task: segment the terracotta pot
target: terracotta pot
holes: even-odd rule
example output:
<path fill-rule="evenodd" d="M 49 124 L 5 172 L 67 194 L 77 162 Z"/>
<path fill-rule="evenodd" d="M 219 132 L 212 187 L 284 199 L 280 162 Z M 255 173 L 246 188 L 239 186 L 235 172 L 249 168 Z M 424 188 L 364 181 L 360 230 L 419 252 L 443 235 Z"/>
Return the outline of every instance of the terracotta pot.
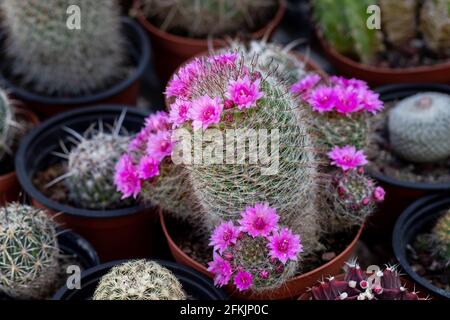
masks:
<path fill-rule="evenodd" d="M 16 154 L 16 166 L 18 178 L 24 190 L 32 199 L 34 205 L 47 209 L 63 227 L 74 230 L 94 245 L 102 261 L 133 258 L 143 258 L 148 257 L 155 253 L 156 246 L 154 239 L 156 232 L 158 215 L 155 209 L 134 205 L 124 208 L 109 210 L 88 210 L 57 202 L 44 195 L 34 184 L 32 180 L 37 172 L 46 168 L 51 164 L 58 163 L 58 159 L 51 155 L 53 151 L 59 150 L 59 143 L 62 138 L 68 137 L 63 128 L 68 127 L 78 132 L 84 132 L 93 122 L 102 121 L 105 126 L 112 125 L 126 108 L 127 112 L 122 125 L 131 133 L 135 133 L 140 130 L 147 114 L 135 108 L 128 108 L 121 106 L 98 106 L 69 111 L 54 117 L 44 122 L 24 138 Z"/>
<path fill-rule="evenodd" d="M 331 63 L 339 72 L 348 77 L 361 79 L 366 81 L 372 85 L 381 85 L 397 83 L 445 83 L 450 84 L 450 61 L 430 66 L 424 66 L 405 68 L 391 68 L 366 65 L 355 61 L 338 52 L 328 44 L 324 38 L 316 31 L 317 37 L 326 55 Z"/>
<path fill-rule="evenodd" d="M 233 286 L 227 286 L 225 289 L 232 298 L 246 300 L 273 300 L 292 299 L 298 296 L 309 288 L 317 283 L 317 279 L 331 275 L 335 275 L 340 273 L 345 262 L 351 258 L 358 240 L 360 238 L 363 228 L 362 226 L 358 231 L 354 238 L 347 248 L 333 259 L 320 267 L 301 275 L 295 277 L 290 280 L 281 288 L 264 293 L 240 292 Z M 206 275 L 212 279 L 214 276 L 209 272 L 205 266 L 194 260 L 179 248 L 170 235 L 161 210 L 160 212 L 160 219 L 162 228 L 172 254 L 174 258 L 177 262 L 188 266 Z"/>
<path fill-rule="evenodd" d="M 210 42 L 214 48 L 219 48 L 226 45 L 226 40 L 216 39 L 209 41 L 206 39 L 195 39 L 176 35 L 165 32 L 161 30 L 150 22 L 141 11 L 141 0 L 135 0 L 133 9 L 140 24 L 147 30 L 148 34 L 151 39 L 155 49 L 155 66 L 162 82 L 166 82 L 179 65 L 188 59 L 209 49 L 208 43 Z M 285 5 L 284 0 L 279 0 L 279 4 L 278 9 L 272 20 L 267 23 L 263 28 L 251 34 L 251 37 L 258 39 L 267 36 L 269 37 L 280 23 L 285 13 Z"/>
<path fill-rule="evenodd" d="M 150 45 L 145 33 L 137 23 L 128 18 L 122 18 L 122 24 L 129 43 L 128 51 L 134 67 L 134 71 L 129 76 L 101 92 L 77 97 L 54 97 L 37 94 L 26 89 L 18 86 L 8 79 L 4 73 L 0 70 L 0 84 L 4 87 L 8 88 L 14 98 L 22 102 L 25 107 L 31 109 L 43 119 L 62 112 L 88 106 L 99 104 L 120 104 L 134 106 L 136 104 L 140 86 L 140 80 L 150 60 Z M 4 42 L 5 38 L 0 36 L 0 42 Z"/>
<path fill-rule="evenodd" d="M 0 206 L 6 203 L 20 200 L 20 196 L 21 188 L 16 175 L 15 171 L 14 171 L 1 175 L 0 176 Z M 30 111 L 20 107 L 14 107 L 17 114 L 25 118 L 32 124 L 36 127 L 39 123 L 39 119 L 35 114 Z"/>

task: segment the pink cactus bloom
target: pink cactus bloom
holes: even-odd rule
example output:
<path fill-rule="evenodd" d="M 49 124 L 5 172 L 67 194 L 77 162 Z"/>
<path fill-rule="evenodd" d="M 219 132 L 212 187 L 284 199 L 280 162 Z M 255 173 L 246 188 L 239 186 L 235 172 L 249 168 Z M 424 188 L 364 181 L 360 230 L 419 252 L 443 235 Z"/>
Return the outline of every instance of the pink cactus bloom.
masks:
<path fill-rule="evenodd" d="M 379 94 L 377 94 L 370 90 L 361 90 L 359 94 L 359 98 L 364 109 L 370 113 L 375 114 L 379 112 L 384 109 L 384 104 L 379 98 Z"/>
<path fill-rule="evenodd" d="M 373 193 L 373 197 L 376 202 L 380 202 L 384 201 L 386 192 L 385 191 L 382 187 L 376 187 Z"/>
<path fill-rule="evenodd" d="M 247 290 L 251 287 L 253 283 L 253 279 L 252 275 L 248 272 L 244 271 L 239 271 L 234 278 L 234 283 L 240 292 Z"/>
<path fill-rule="evenodd" d="M 305 77 L 299 81 L 293 84 L 290 89 L 291 93 L 299 95 L 306 95 L 321 81 L 321 77 L 319 75 L 315 74 L 310 74 Z"/>
<path fill-rule="evenodd" d="M 292 260 L 296 261 L 298 253 L 303 252 L 303 247 L 301 244 L 300 237 L 294 234 L 287 228 L 282 228 L 279 232 L 275 232 L 273 235 L 268 238 L 269 242 L 267 246 L 270 251 L 269 252 L 270 257 L 275 258 L 282 262 L 284 265 L 288 260 Z"/>
<path fill-rule="evenodd" d="M 344 77 L 337 76 L 333 76 L 331 77 L 330 78 L 330 82 L 334 85 L 346 88 L 351 87 L 357 89 L 367 89 L 368 85 L 365 81 L 353 78 L 349 79 L 344 78 Z"/>
<path fill-rule="evenodd" d="M 159 175 L 159 161 L 158 161 L 153 158 L 149 156 L 144 156 L 140 161 L 138 169 L 138 173 L 140 178 L 144 180 L 152 178 Z"/>
<path fill-rule="evenodd" d="M 231 80 L 229 83 L 227 93 L 227 97 L 235 103 L 239 110 L 251 108 L 251 107 L 255 106 L 257 101 L 264 95 L 262 91 L 260 91 L 260 79 L 256 79 L 253 83 L 247 75 L 244 78 L 236 80 Z"/>
<path fill-rule="evenodd" d="M 337 96 L 335 108 L 337 112 L 346 115 L 356 112 L 360 111 L 363 107 L 360 103 L 359 98 L 358 91 L 353 88 L 340 88 L 338 87 L 334 89 L 336 93 L 336 98 Z"/>
<path fill-rule="evenodd" d="M 311 92 L 308 98 L 308 101 L 314 111 L 316 111 L 320 113 L 332 111 L 337 103 L 337 98 L 336 91 L 332 88 L 324 86 L 319 86 Z"/>
<path fill-rule="evenodd" d="M 178 127 L 184 123 L 189 120 L 189 114 L 190 104 L 187 100 L 176 99 L 176 100 L 172 105 L 171 103 L 169 117 L 171 122 L 172 122 L 174 128 Z"/>
<path fill-rule="evenodd" d="M 128 146 L 128 151 L 131 152 L 135 152 L 139 151 L 145 147 L 149 134 L 148 130 L 144 127 L 135 137 L 130 143 Z"/>
<path fill-rule="evenodd" d="M 223 110 L 223 106 L 218 98 L 213 99 L 208 96 L 202 96 L 192 102 L 191 107 L 189 114 L 190 118 L 193 120 L 192 124 L 195 131 L 201 128 L 204 130 L 208 128 L 209 125 L 219 123 L 221 119 L 221 115 Z"/>
<path fill-rule="evenodd" d="M 153 158 L 158 161 L 160 161 L 166 157 L 171 155 L 175 142 L 172 141 L 171 136 L 171 131 L 160 131 L 156 133 L 149 135 L 147 143 L 147 147 L 146 149 L 147 155 Z"/>
<path fill-rule="evenodd" d="M 239 222 L 242 231 L 248 233 L 251 237 L 263 236 L 267 236 L 276 229 L 279 220 L 279 216 L 273 208 L 269 207 L 268 203 L 258 203 L 253 207 L 247 207 L 245 211 L 242 214 L 242 218 Z"/>
<path fill-rule="evenodd" d="M 131 156 L 125 153 L 120 159 L 115 167 L 115 171 L 114 182 L 118 191 L 123 194 L 122 200 L 123 199 L 133 196 L 135 199 L 141 190 L 141 182 L 139 178 L 137 170 L 133 163 L 133 160 Z"/>
<path fill-rule="evenodd" d="M 354 146 L 346 146 L 341 148 L 336 145 L 328 154 L 329 158 L 332 160 L 331 164 L 341 168 L 345 171 L 359 167 L 364 165 L 368 163 L 363 151 L 357 151 Z"/>
<path fill-rule="evenodd" d="M 213 261 L 208 263 L 208 271 L 209 271 L 214 274 L 214 281 L 215 285 L 220 287 L 227 284 L 230 280 L 233 272 L 232 268 L 229 262 L 222 258 L 219 254 L 215 253 L 214 254 Z"/>
<path fill-rule="evenodd" d="M 240 232 L 238 228 L 234 226 L 233 222 L 229 221 L 230 222 L 225 222 L 216 227 L 210 239 L 210 245 L 214 247 L 214 250 L 218 250 L 221 254 L 230 246 L 236 244 Z"/>
<path fill-rule="evenodd" d="M 209 62 L 215 64 L 219 66 L 234 66 L 238 56 L 236 52 L 227 52 L 225 53 L 213 56 L 209 58 Z"/>
<path fill-rule="evenodd" d="M 166 112 L 162 111 L 159 111 L 147 117 L 145 121 L 145 129 L 149 132 L 153 132 L 153 133 L 166 130 L 170 128 L 170 121 L 169 116 Z"/>

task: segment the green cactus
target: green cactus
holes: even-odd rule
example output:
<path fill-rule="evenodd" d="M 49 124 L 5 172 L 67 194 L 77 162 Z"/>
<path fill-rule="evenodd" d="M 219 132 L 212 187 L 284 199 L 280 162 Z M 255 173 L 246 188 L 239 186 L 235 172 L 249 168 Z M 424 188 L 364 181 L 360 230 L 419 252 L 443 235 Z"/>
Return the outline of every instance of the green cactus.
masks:
<path fill-rule="evenodd" d="M 232 35 L 244 30 L 251 31 L 256 28 L 265 20 L 270 16 L 277 4 L 277 0 L 241 0 L 239 1 L 231 0 L 143 0 L 143 11 L 149 17 L 156 20 L 156 22 L 162 31 L 185 33 L 189 36 L 203 38 L 209 36 L 217 36 Z"/>
<path fill-rule="evenodd" d="M 394 152 L 406 160 L 418 163 L 429 163 L 447 159 L 450 155 L 450 144 L 448 140 L 450 133 L 450 96 L 445 94 L 429 92 L 414 95 L 401 101 L 389 111 L 388 127 L 391 146 Z"/>
<path fill-rule="evenodd" d="M 10 154 L 15 140 L 15 136 L 17 133 L 17 126 L 15 120 L 15 115 L 9 100 L 5 92 L 0 89 L 0 160 L 2 160 L 6 154 Z"/>
<path fill-rule="evenodd" d="M 186 296 L 181 284 L 172 272 L 153 261 L 139 260 L 135 260 L 113 267 L 106 275 L 102 277 L 94 293 L 93 300 L 186 300 Z"/>
<path fill-rule="evenodd" d="M 396 0 L 379 0 L 379 5 L 381 9 L 382 28 L 386 35 L 388 40 L 392 45 L 400 47 L 409 44 L 411 40 L 417 36 L 417 12 L 419 4 L 419 0 L 404 0 L 400 1 Z"/>
<path fill-rule="evenodd" d="M 435 249 L 437 253 L 442 259 L 448 263 L 450 263 L 450 210 L 446 211 L 438 220 L 432 231 L 432 238 L 435 245 Z"/>
<path fill-rule="evenodd" d="M 0 209 L 0 291 L 12 297 L 22 299 L 38 299 L 47 298 L 54 286 L 59 268 L 59 251 L 56 236 L 55 224 L 44 211 L 25 205 L 12 203 Z"/>
<path fill-rule="evenodd" d="M 80 0 L 54 0 L 40 1 L 18 0 L 0 1 L 0 6 L 3 12 L 2 19 L 7 32 L 8 42 L 6 52 L 10 60 L 12 76 L 20 80 L 21 84 L 41 94 L 63 96 L 76 96 L 89 93 L 96 92 L 121 79 L 127 73 L 125 47 L 121 32 L 120 9 L 116 1 Z M 70 16 L 67 12 L 68 8 L 73 5 L 80 7 L 80 23 L 81 29 L 70 29 L 67 24 Z"/>
<path fill-rule="evenodd" d="M 427 46 L 431 49 L 439 53 L 450 55 L 450 1 L 446 0 L 425 0 L 420 13 L 420 28 Z"/>

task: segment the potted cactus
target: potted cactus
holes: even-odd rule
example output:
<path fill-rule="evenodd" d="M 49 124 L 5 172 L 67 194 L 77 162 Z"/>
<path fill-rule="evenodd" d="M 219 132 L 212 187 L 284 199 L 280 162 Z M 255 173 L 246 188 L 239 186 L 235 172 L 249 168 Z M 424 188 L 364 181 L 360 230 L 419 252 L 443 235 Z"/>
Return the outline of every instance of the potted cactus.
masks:
<path fill-rule="evenodd" d="M 15 174 L 13 156 L 21 137 L 33 126 L 38 124 L 39 120 L 33 113 L 22 108 L 14 106 L 4 91 L 0 88 L 0 206 L 6 202 L 17 200 L 20 192 L 20 187 Z"/>
<path fill-rule="evenodd" d="M 394 223 L 403 210 L 414 201 L 427 194 L 446 191 L 450 189 L 450 178 L 447 174 L 449 167 L 450 154 L 442 141 L 448 140 L 448 118 L 450 98 L 450 87 L 445 85 L 423 84 L 398 84 L 384 87 L 377 89 L 387 108 L 372 119 L 370 144 L 368 155 L 370 175 L 378 181 L 387 191 L 386 201 L 382 204 L 377 214 L 372 216 L 370 224 L 374 235 L 379 239 L 383 238 L 389 243 Z"/>
<path fill-rule="evenodd" d="M 284 14 L 284 0 L 274 0 L 264 1 L 258 0 L 232 1 L 228 0 L 222 1 L 213 0 L 203 1 L 177 0 L 135 0 L 132 13 L 146 30 L 155 46 L 155 59 L 158 72 L 162 81 L 166 82 L 178 66 L 188 59 L 200 53 L 207 51 L 211 46 L 217 48 L 225 45 L 224 38 L 243 34 L 250 34 L 254 38 L 269 37 L 280 22 Z"/>
<path fill-rule="evenodd" d="M 450 276 L 449 272 L 450 254 L 450 203 L 448 195 L 433 195 L 424 197 L 416 201 L 407 208 L 399 218 L 395 225 L 392 243 L 395 255 L 405 272 L 421 287 L 429 291 L 433 297 L 450 299 Z"/>
<path fill-rule="evenodd" d="M 66 267 L 73 265 L 82 269 L 93 267 L 98 264 L 98 258 L 93 248 L 82 238 L 71 232 L 58 234 L 57 225 L 43 210 L 17 203 L 11 203 L 4 207 L 0 207 L 0 242 L 1 246 L 0 255 L 1 264 L 0 289 L 0 295 L 15 299 L 46 299 L 52 296 L 57 288 L 66 282 Z"/>
<path fill-rule="evenodd" d="M 144 112 L 120 106 L 98 106 L 67 112 L 48 120 L 25 138 L 16 155 L 16 164 L 19 180 L 24 189 L 31 197 L 37 206 L 44 207 L 53 214 L 57 214 L 55 219 L 86 237 L 97 249 L 102 260 L 113 260 L 118 258 L 145 257 L 152 253 L 152 245 L 153 229 L 157 218 L 150 208 L 145 208 L 132 201 L 122 200 L 122 195 L 116 191 L 114 184 L 114 168 L 122 153 L 126 152 L 132 137 L 144 122 L 145 116 Z"/>
<path fill-rule="evenodd" d="M 171 262 L 158 260 L 120 260 L 98 266 L 82 273 L 81 284 L 81 289 L 71 291 L 64 287 L 59 290 L 54 297 L 55 300 L 79 300 L 83 299 L 104 300 L 226 300 L 226 295 L 219 289 L 215 288 L 211 281 L 198 273 L 186 267 Z"/>
<path fill-rule="evenodd" d="M 129 19 L 120 17 L 120 10 L 117 0 L 110 1 L 106 4 L 93 0 L 83 1 L 54 0 L 42 2 L 22 1 L 2 1 L 1 8 L 3 13 L 4 27 L 0 41 L 4 52 L 0 76 L 0 83 L 11 91 L 12 95 L 38 114 L 46 117 L 68 109 L 105 102 L 135 105 L 139 86 L 139 81 L 149 60 L 149 43 L 140 27 Z M 79 15 L 79 25 L 70 26 L 72 16 L 68 12 L 69 6 L 76 6 L 80 12 L 74 11 L 74 15 Z"/>
<path fill-rule="evenodd" d="M 332 64 L 344 75 L 356 77 L 363 79 L 374 85 L 382 85 L 391 83 L 418 82 L 430 82 L 450 83 L 449 43 L 450 17 L 450 6 L 447 0 L 411 0 L 399 1 L 393 0 L 363 1 L 343 0 L 339 1 L 321 0 L 313 0 L 312 4 L 318 38 Z M 375 11 L 369 10 L 372 5 L 377 5 L 380 9 L 380 28 L 369 28 L 370 18 Z"/>
<path fill-rule="evenodd" d="M 364 132 L 358 136 L 344 134 L 352 126 L 343 124 L 365 123 L 372 113 L 376 113 L 384 106 L 363 81 L 335 77 L 323 80 L 316 74 L 303 74 L 295 84 L 288 74 L 276 74 L 276 68 L 267 65 L 253 56 L 253 60 L 242 51 L 233 51 L 197 58 L 185 65 L 173 76 L 166 89 L 166 101 L 170 103 L 170 112 L 163 117 L 151 116 L 116 168 L 116 185 L 125 197 L 138 197 L 160 206 L 164 212 L 162 216 L 163 229 L 176 259 L 212 277 L 206 266 L 207 261 L 196 261 L 180 248 L 171 236 L 176 234 L 165 221 L 171 217 L 191 224 L 192 234 L 201 248 L 192 251 L 201 252 L 216 227 L 227 221 L 235 226 L 247 208 L 253 208 L 258 216 L 270 211 L 282 230 L 288 230 L 290 240 L 300 238 L 303 260 L 314 261 L 312 265 L 300 262 L 293 272 L 275 282 L 273 287 L 267 284 L 273 277 L 272 269 L 260 270 L 250 276 L 261 284 L 242 292 L 235 286 L 228 287 L 239 298 L 288 298 L 299 293 L 324 273 L 337 273 L 342 265 L 350 256 L 365 220 L 384 197 L 384 191 L 364 174 L 364 166 L 367 162 L 363 150 L 367 136 Z M 346 235 L 346 244 L 327 261 L 312 258 L 330 249 L 330 241 Z M 293 271 L 286 267 L 289 261 L 282 259 L 280 265 L 275 258 L 274 262 L 279 271 Z M 267 238 L 255 239 L 260 247 L 269 246 Z M 297 243 L 295 251 L 290 260 L 296 261 L 301 246 Z M 331 126 L 337 131 L 342 127 L 341 135 L 327 133 Z M 232 268 L 233 277 L 242 270 L 237 266 Z M 261 271 L 269 272 L 269 278 L 258 277 Z M 244 275 L 242 281 L 248 283 L 249 275 Z M 257 149 L 261 158 L 253 158 Z M 220 145 L 220 136 L 225 138 Z M 365 126 L 357 125 L 363 131 Z M 275 233 L 266 236 L 276 237 Z"/>

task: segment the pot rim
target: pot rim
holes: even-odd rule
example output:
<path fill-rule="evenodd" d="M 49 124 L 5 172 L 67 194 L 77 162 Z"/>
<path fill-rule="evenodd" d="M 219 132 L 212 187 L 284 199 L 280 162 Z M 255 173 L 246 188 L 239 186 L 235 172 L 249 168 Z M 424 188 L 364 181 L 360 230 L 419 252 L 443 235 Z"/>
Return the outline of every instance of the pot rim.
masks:
<path fill-rule="evenodd" d="M 139 205 L 119 209 L 109 210 L 95 210 L 83 209 L 61 204 L 50 199 L 45 196 L 36 188 L 27 174 L 28 171 L 25 166 L 25 155 L 27 150 L 34 141 L 41 133 L 67 119 L 72 119 L 81 114 L 83 115 L 91 113 L 97 114 L 114 113 L 120 114 L 125 108 L 128 114 L 133 114 L 144 118 L 148 113 L 136 108 L 119 105 L 100 105 L 85 108 L 70 110 L 59 114 L 43 122 L 37 127 L 31 130 L 22 140 L 15 157 L 15 165 L 17 177 L 21 186 L 28 195 L 42 205 L 52 210 L 73 216 L 96 219 L 121 217 L 139 213 L 147 209 L 145 206 Z"/>
<path fill-rule="evenodd" d="M 141 5 L 141 0 L 134 0 L 133 9 L 139 22 L 148 30 L 160 38 L 165 39 L 168 41 L 176 43 L 179 45 L 188 46 L 205 46 L 209 41 L 206 37 L 206 39 L 191 38 L 177 35 L 161 30 L 147 19 L 143 13 L 140 9 Z M 286 7 L 285 0 L 278 0 L 278 7 L 276 12 L 272 19 L 266 23 L 263 27 L 259 29 L 254 32 L 250 33 L 251 36 L 257 38 L 262 37 L 266 34 L 270 34 L 274 31 L 276 27 L 281 21 L 285 13 Z M 215 38 L 211 40 L 215 44 L 220 44 L 224 41 L 219 38 Z"/>
<path fill-rule="evenodd" d="M 139 48 L 137 50 L 139 57 L 136 65 L 131 75 L 127 76 L 126 78 L 99 92 L 91 94 L 72 97 L 53 97 L 44 95 L 30 91 L 27 89 L 15 84 L 12 82 L 0 72 L 0 83 L 5 87 L 9 89 L 14 96 L 18 99 L 26 101 L 33 101 L 41 104 L 54 105 L 79 105 L 94 104 L 98 101 L 101 101 L 116 95 L 130 87 L 134 83 L 143 75 L 148 64 L 149 64 L 151 52 L 150 43 L 144 32 L 138 23 L 127 17 L 121 17 L 121 23 L 123 27 L 133 33 L 137 40 Z"/>
<path fill-rule="evenodd" d="M 382 101 L 390 101 L 394 99 L 393 95 L 404 92 L 412 93 L 413 94 L 425 91 L 435 91 L 450 94 L 450 85 L 433 83 L 401 83 L 399 84 L 390 84 L 376 88 L 375 91 L 379 94 Z M 393 186 L 408 189 L 428 191 L 435 191 L 450 190 L 450 182 L 431 183 L 423 182 L 417 182 L 405 181 L 394 178 L 374 170 L 367 169 L 368 174 L 377 180 Z"/>

